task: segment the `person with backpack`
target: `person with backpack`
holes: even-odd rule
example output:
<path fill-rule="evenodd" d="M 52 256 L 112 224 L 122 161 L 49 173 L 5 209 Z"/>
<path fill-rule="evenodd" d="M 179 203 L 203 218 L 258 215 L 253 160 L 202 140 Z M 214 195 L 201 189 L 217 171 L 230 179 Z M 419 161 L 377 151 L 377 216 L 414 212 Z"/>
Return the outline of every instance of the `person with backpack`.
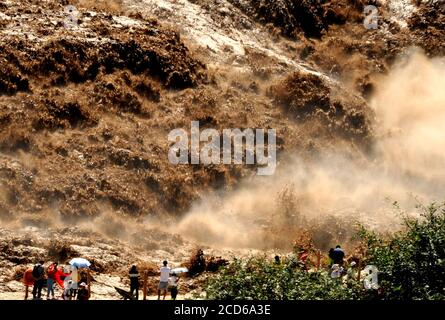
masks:
<path fill-rule="evenodd" d="M 37 300 L 41 300 L 41 294 L 43 287 L 45 283 L 45 273 L 43 263 L 44 265 L 44 261 L 39 261 L 34 267 L 32 273 L 34 279 L 35 279 L 34 283 L 33 292 L 33 299 Z"/>
<path fill-rule="evenodd" d="M 139 273 L 137 269 L 136 265 L 133 265 L 130 270 L 129 272 L 130 284 L 130 292 L 131 296 L 137 300 L 139 299 Z"/>
<path fill-rule="evenodd" d="M 55 262 L 48 267 L 47 272 L 47 300 L 51 299 L 50 298 L 50 295 L 52 295 L 52 299 L 54 299 L 54 286 L 56 281 L 56 277 L 58 270 L 57 268 L 58 264 L 59 263 Z"/>

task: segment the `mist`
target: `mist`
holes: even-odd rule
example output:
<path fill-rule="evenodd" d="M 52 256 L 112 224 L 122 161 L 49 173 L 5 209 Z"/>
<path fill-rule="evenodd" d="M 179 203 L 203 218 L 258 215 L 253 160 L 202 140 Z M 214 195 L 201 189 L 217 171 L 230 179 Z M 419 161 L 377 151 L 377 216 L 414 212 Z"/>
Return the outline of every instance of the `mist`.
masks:
<path fill-rule="evenodd" d="M 380 231 L 394 231 L 401 227 L 401 214 L 416 215 L 415 204 L 444 200 L 445 174 L 445 62 L 443 58 L 430 59 L 414 48 L 395 64 L 389 73 L 376 79 L 376 90 L 369 103 L 376 113 L 374 152 L 364 157 L 345 149 L 322 154 L 315 160 L 308 161 L 291 154 L 286 155 L 290 160 L 280 162 L 275 175 L 268 177 L 256 177 L 241 183 L 238 189 L 232 192 L 218 192 L 207 195 L 193 205 L 191 209 L 174 229 L 185 237 L 215 246 L 262 248 L 273 246 L 285 242 L 292 244 L 292 231 L 317 225 L 316 233 L 327 227 L 324 221 L 335 219 L 350 228 L 357 222 Z M 271 235 L 266 235 L 272 231 L 276 233 L 272 237 L 283 240 L 271 244 Z M 336 232 L 335 226 L 331 224 L 332 232 Z"/>

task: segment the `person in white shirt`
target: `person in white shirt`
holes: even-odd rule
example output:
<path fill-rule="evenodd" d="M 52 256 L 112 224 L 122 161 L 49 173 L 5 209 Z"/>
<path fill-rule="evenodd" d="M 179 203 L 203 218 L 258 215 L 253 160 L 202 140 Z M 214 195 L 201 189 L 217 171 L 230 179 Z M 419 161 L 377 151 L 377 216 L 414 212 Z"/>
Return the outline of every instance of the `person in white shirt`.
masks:
<path fill-rule="evenodd" d="M 341 277 L 343 272 L 343 268 L 338 264 L 333 264 L 331 268 L 331 278 L 339 278 Z"/>
<path fill-rule="evenodd" d="M 167 261 L 163 261 L 163 267 L 161 267 L 160 272 L 160 280 L 158 288 L 158 300 L 160 300 L 161 290 L 163 293 L 163 299 L 164 301 L 167 293 L 169 280 L 169 278 L 171 269 L 167 266 L 168 262 Z"/>
<path fill-rule="evenodd" d="M 71 278 L 71 276 L 67 276 L 65 279 L 64 284 L 63 299 L 66 300 L 71 300 L 72 296 L 72 289 L 73 281 Z"/>

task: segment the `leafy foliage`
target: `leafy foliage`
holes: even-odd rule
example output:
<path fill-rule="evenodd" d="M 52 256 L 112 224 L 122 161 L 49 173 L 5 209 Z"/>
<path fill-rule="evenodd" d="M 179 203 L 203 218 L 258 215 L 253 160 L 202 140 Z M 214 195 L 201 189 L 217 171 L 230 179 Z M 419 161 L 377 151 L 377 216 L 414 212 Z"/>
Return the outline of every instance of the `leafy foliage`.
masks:
<path fill-rule="evenodd" d="M 303 269 L 295 256 L 288 256 L 283 262 L 278 263 L 263 256 L 252 257 L 247 259 L 236 259 L 227 266 L 222 268 L 218 274 L 208 280 L 205 291 L 208 299 L 218 299 L 229 300 L 236 299 L 271 300 L 322 299 L 326 300 L 363 299 L 368 299 L 372 298 L 406 300 L 413 299 L 445 299 L 445 204 L 441 205 L 432 204 L 428 207 L 420 207 L 421 215 L 419 219 L 405 218 L 405 229 L 388 237 L 384 237 L 361 226 L 358 234 L 365 248 L 364 263 L 376 265 L 379 270 L 379 292 L 363 290 L 363 284 L 355 279 L 332 279 L 327 270 L 313 271 L 308 272 Z"/>
<path fill-rule="evenodd" d="M 445 205 L 433 204 L 427 207 L 419 206 L 422 215 L 419 219 L 405 218 L 406 230 L 393 235 L 390 239 L 382 239 L 376 234 L 362 228 L 360 234 L 367 247 L 367 263 L 376 265 L 381 273 L 380 280 L 384 297 L 388 299 L 445 299 Z"/>
<path fill-rule="evenodd" d="M 260 300 L 266 300 L 325 299 L 356 299 L 361 292 L 359 284 L 343 284 L 342 280 L 338 279 L 332 279 L 327 272 L 307 272 L 299 267 L 295 258 L 291 257 L 287 258 L 285 262 L 278 264 L 264 257 L 252 257 L 245 260 L 234 260 L 229 266 L 222 269 L 219 275 L 209 280 L 206 290 L 207 298 L 228 300 L 237 299 Z"/>

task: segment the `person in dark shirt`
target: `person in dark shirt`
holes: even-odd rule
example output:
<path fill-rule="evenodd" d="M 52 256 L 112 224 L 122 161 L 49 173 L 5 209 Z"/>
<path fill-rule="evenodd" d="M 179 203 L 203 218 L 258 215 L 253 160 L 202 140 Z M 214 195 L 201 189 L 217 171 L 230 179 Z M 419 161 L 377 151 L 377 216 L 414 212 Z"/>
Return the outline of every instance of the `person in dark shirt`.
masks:
<path fill-rule="evenodd" d="M 90 293 L 85 283 L 83 282 L 79 285 L 79 289 L 77 292 L 77 300 L 85 301 L 90 299 Z"/>
<path fill-rule="evenodd" d="M 276 265 L 280 265 L 281 263 L 280 258 L 277 254 L 274 258 L 274 261 Z"/>
<path fill-rule="evenodd" d="M 139 298 L 139 273 L 136 266 L 134 264 L 129 271 L 130 285 L 130 292 L 131 296 L 135 298 L 137 301 Z"/>
<path fill-rule="evenodd" d="M 171 296 L 172 300 L 176 300 L 176 299 L 178 292 L 178 284 L 179 278 L 174 271 L 171 275 L 170 279 L 169 277 L 169 281 Z"/>
<path fill-rule="evenodd" d="M 44 265 L 43 267 L 44 261 L 39 261 L 39 263 L 35 265 L 32 272 L 32 276 L 34 277 L 34 285 L 32 295 L 33 293 L 33 299 L 37 299 L 39 300 L 41 299 L 41 295 L 42 289 L 46 283 Z"/>
<path fill-rule="evenodd" d="M 345 254 L 343 250 L 340 245 L 337 245 L 335 249 L 332 252 L 331 257 L 333 261 L 333 264 L 336 264 L 343 265 L 343 261 Z"/>

